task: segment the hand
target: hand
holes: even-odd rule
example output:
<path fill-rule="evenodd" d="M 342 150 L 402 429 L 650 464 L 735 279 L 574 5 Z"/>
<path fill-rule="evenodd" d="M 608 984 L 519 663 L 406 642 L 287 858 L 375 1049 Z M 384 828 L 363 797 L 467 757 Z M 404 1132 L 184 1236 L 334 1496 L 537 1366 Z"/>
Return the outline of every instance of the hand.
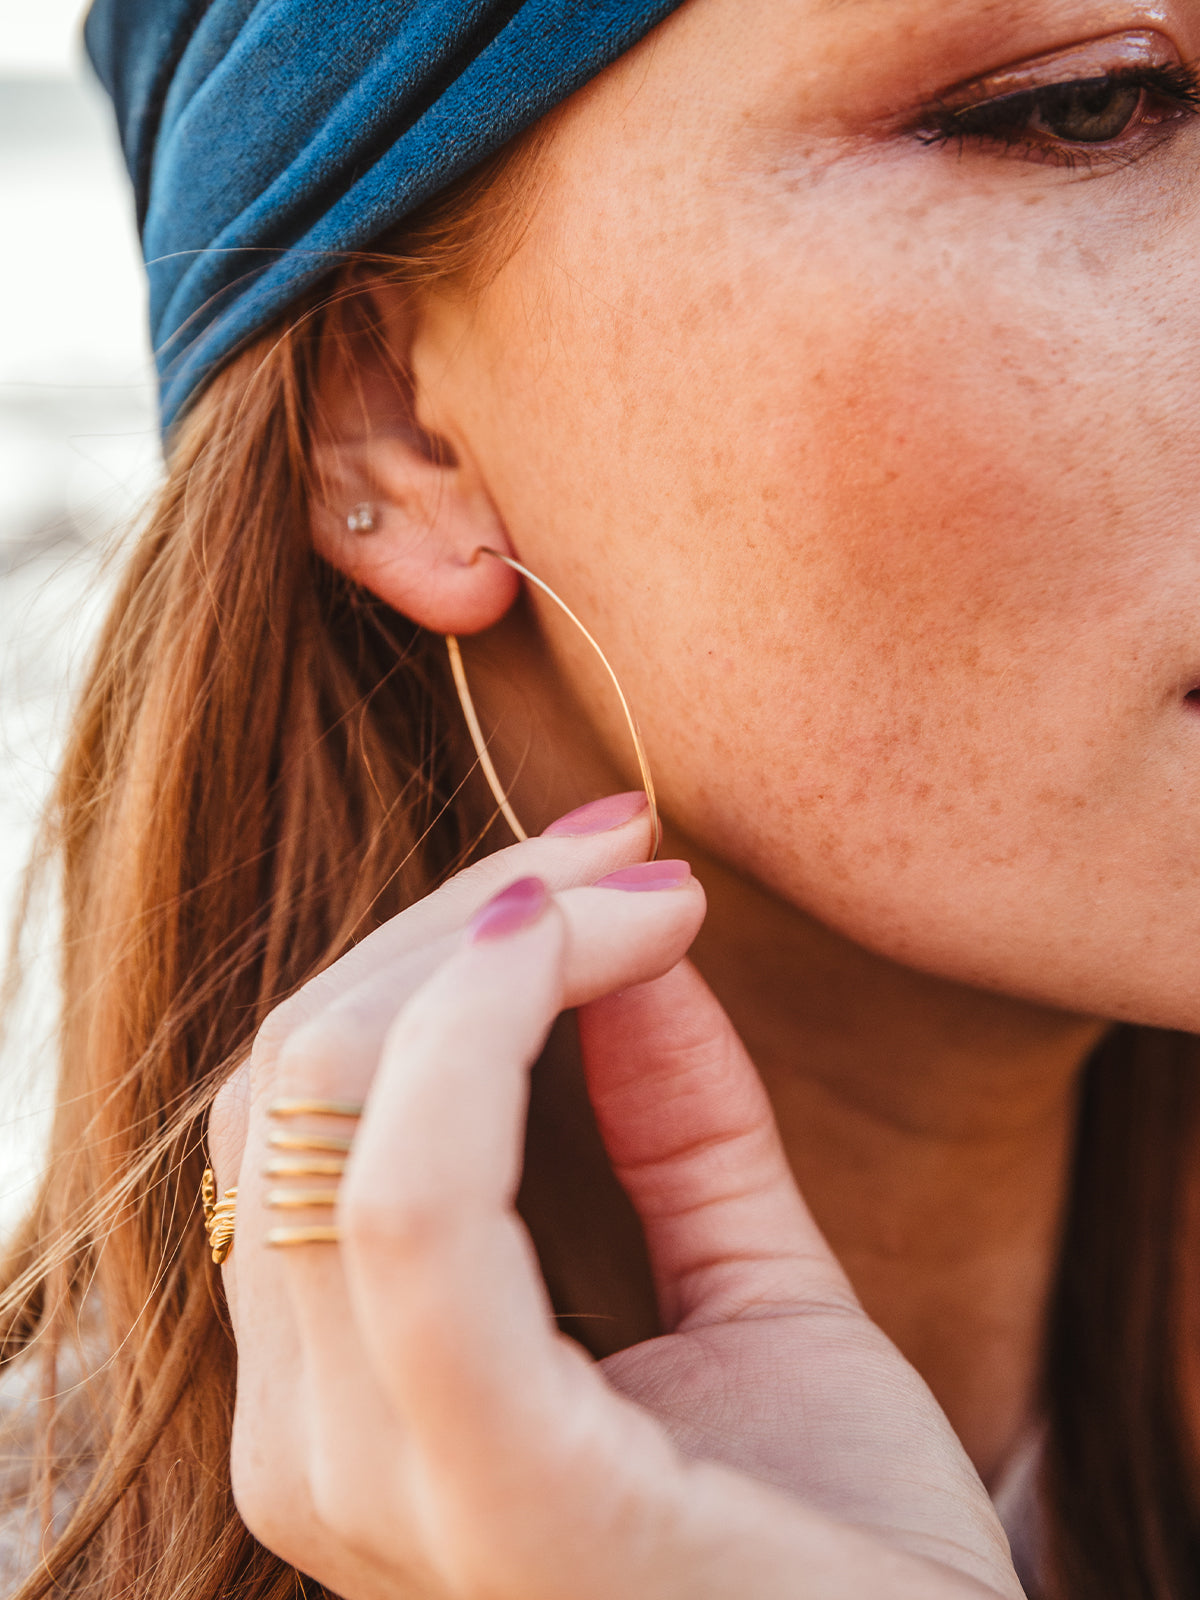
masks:
<path fill-rule="evenodd" d="M 691 965 L 683 961 L 664 977 L 587 1005 L 578 1016 L 589 1090 L 608 1152 L 645 1228 L 667 1335 L 613 1355 L 600 1364 L 610 1384 L 655 1414 L 687 1453 L 735 1466 L 859 1527 L 885 1528 L 906 1547 L 953 1564 L 964 1518 L 996 1538 L 994 1512 L 973 1467 L 924 1381 L 866 1314 L 797 1192 L 762 1084 L 723 1009 Z"/>
<path fill-rule="evenodd" d="M 980 1484 L 924 1385 L 862 1312 L 793 1187 L 758 1080 L 716 1003 L 681 959 L 704 913 L 698 884 L 634 895 L 585 885 L 645 851 L 640 823 L 588 839 L 537 839 L 488 859 L 388 925 L 282 1007 L 261 1032 L 250 1066 L 221 1092 L 211 1131 L 219 1185 L 239 1184 L 237 1242 L 224 1273 L 240 1358 L 232 1461 L 235 1497 L 248 1526 L 267 1546 L 348 1600 L 414 1595 L 436 1600 L 558 1600 L 877 1597 L 1019 1597 L 1003 1538 Z M 591 1084 L 609 1149 L 644 1219 L 669 1335 L 596 1365 L 556 1330 L 528 1238 L 512 1207 L 520 1172 L 527 1071 L 560 1009 L 595 1002 L 582 1018 Z M 279 1095 L 357 1100 L 370 1092 L 340 1196 L 341 1245 L 265 1250 L 266 1106 Z M 461 927 L 492 889 L 534 872 L 555 892 L 537 920 L 504 938 L 466 942 Z"/>

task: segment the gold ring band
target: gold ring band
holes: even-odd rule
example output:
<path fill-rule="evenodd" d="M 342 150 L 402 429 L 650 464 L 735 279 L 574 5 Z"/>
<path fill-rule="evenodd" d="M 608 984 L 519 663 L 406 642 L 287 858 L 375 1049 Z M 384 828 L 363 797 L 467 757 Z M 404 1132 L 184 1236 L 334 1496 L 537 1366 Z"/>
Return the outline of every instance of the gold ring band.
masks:
<path fill-rule="evenodd" d="M 356 1119 L 361 1116 L 363 1108 L 361 1104 L 315 1099 L 279 1099 L 268 1107 L 268 1116 L 283 1118 L 308 1115 L 350 1119 Z"/>
<path fill-rule="evenodd" d="M 267 1192 L 264 1202 L 269 1209 L 302 1209 L 310 1207 L 335 1207 L 337 1200 L 337 1189 L 309 1190 L 275 1189 Z"/>
<path fill-rule="evenodd" d="M 340 1177 L 344 1175 L 347 1162 L 336 1157 L 311 1157 L 278 1157 L 271 1159 L 264 1168 L 264 1175 L 269 1178 Z"/>
<path fill-rule="evenodd" d="M 330 1134 L 289 1132 L 273 1128 L 267 1136 L 270 1149 L 294 1153 L 292 1157 L 272 1157 L 266 1165 L 264 1175 L 275 1179 L 320 1177 L 337 1179 L 343 1175 L 352 1144 L 351 1137 Z M 356 1120 L 362 1115 L 362 1105 L 349 1102 L 318 1099 L 283 1098 L 268 1105 L 268 1115 L 275 1119 L 312 1116 Z M 267 1209 L 333 1208 L 337 1202 L 337 1188 L 285 1188 L 270 1188 L 263 1199 Z M 336 1225 L 329 1224 L 271 1228 L 263 1240 L 268 1247 L 278 1248 L 312 1244 L 336 1243 L 340 1237 Z"/>
<path fill-rule="evenodd" d="M 294 1134 L 273 1130 L 268 1137 L 268 1144 L 273 1149 L 298 1152 L 348 1154 L 352 1146 L 351 1139 L 343 1136 L 312 1134 Z"/>
<path fill-rule="evenodd" d="M 269 1230 L 265 1237 L 265 1244 L 269 1247 L 276 1248 L 310 1244 L 338 1243 L 340 1236 L 338 1228 L 334 1225 L 316 1225 L 307 1227 L 279 1228 Z"/>

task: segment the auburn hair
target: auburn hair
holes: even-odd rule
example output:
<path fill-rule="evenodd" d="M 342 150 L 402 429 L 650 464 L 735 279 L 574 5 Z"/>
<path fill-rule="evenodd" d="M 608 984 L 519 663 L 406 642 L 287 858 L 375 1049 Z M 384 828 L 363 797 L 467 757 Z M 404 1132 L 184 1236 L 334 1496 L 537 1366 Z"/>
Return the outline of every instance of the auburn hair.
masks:
<path fill-rule="evenodd" d="M 162 487 L 130 559 L 95 652 L 48 813 L 46 839 L 61 879 L 63 926 L 60 1072 L 50 1152 L 36 1201 L 0 1265 L 0 1362 L 41 1365 L 36 1450 L 45 1523 L 42 1559 L 14 1600 L 69 1593 L 81 1600 L 280 1600 L 315 1588 L 251 1537 L 234 1508 L 228 1472 L 236 1357 L 198 1214 L 205 1117 L 213 1095 L 272 1007 L 382 921 L 419 899 L 469 855 L 488 826 L 439 641 L 341 578 L 314 555 L 310 535 L 319 365 L 331 339 L 370 337 L 346 313 L 366 273 L 417 283 L 482 272 L 498 259 L 536 162 L 514 163 L 512 148 L 426 210 L 389 249 L 342 266 L 324 287 L 215 375 L 176 434 Z M 1046 1342 L 1044 1405 L 1049 1427 L 1044 1480 L 1052 1593 L 1059 1600 L 1200 1600 L 1200 1050 L 1192 1037 L 1121 1027 L 1098 1050 L 1083 1076 L 1073 1188 Z M 60 1376 L 82 1343 L 84 1412 L 67 1426 Z"/>

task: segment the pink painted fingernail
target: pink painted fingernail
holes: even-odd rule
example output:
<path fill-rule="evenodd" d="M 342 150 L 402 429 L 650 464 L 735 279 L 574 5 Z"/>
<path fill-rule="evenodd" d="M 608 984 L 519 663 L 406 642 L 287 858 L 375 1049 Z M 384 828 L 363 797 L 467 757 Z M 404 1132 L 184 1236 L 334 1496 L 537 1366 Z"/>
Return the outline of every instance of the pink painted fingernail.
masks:
<path fill-rule="evenodd" d="M 692 876 L 689 864 L 685 861 L 668 859 L 647 862 L 620 869 L 597 880 L 594 886 L 634 891 L 644 891 L 682 887 L 689 883 Z"/>
<path fill-rule="evenodd" d="M 469 941 L 473 943 L 503 938 L 519 931 L 536 921 L 548 904 L 549 896 L 546 886 L 540 878 L 530 876 L 515 881 L 487 902 L 469 921 L 467 930 Z"/>
<path fill-rule="evenodd" d="M 583 836 L 611 830 L 632 820 L 647 809 L 647 800 L 644 791 L 637 790 L 607 796 L 574 809 L 551 823 L 542 832 L 547 836 Z"/>

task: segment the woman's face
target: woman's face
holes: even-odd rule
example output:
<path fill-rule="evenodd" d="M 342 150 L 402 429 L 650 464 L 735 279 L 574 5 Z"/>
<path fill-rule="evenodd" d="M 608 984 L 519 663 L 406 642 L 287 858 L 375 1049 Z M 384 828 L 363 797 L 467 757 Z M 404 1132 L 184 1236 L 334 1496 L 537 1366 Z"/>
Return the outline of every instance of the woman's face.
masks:
<path fill-rule="evenodd" d="M 1200 532 L 1200 128 L 1176 69 L 1200 55 L 1200 0 L 691 0 L 645 43 L 569 103 L 554 125 L 541 197 L 522 245 L 473 309 L 440 302 L 418 353 L 480 463 L 517 553 L 575 606 L 604 644 L 640 717 L 665 811 L 683 831 L 739 871 L 878 953 L 951 978 L 1098 1014 L 1200 1027 L 1200 730 Z M 625 756 L 623 726 L 566 627 L 550 612 L 542 622 L 606 744 Z M 1054 86 L 1116 74 L 1115 82 L 1073 93 Z"/>

